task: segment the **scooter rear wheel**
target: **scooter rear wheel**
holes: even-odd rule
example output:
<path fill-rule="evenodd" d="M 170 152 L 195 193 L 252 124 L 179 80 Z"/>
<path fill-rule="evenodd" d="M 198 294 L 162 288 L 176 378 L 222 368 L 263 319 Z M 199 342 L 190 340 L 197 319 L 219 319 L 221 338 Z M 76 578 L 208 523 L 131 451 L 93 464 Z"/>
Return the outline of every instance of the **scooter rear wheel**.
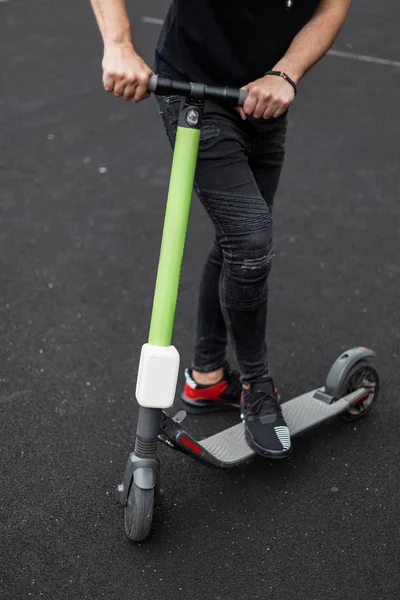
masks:
<path fill-rule="evenodd" d="M 140 488 L 133 482 L 130 489 L 125 510 L 125 530 L 127 535 L 132 541 L 139 542 L 145 540 L 148 536 L 150 532 L 153 520 L 155 493 L 155 489 L 144 489 Z"/>
<path fill-rule="evenodd" d="M 371 410 L 377 399 L 380 386 L 379 376 L 375 367 L 367 361 L 361 360 L 350 369 L 343 387 L 343 396 L 351 393 L 361 388 L 365 388 L 369 395 L 361 402 L 357 403 L 351 407 L 341 415 L 341 419 L 348 422 L 354 422 L 364 417 Z"/>

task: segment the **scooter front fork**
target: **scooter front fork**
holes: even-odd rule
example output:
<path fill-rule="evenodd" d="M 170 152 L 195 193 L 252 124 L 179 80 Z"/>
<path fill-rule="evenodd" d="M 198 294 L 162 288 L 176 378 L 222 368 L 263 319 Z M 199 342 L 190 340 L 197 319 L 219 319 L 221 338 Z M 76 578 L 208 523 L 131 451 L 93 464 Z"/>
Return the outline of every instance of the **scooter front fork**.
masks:
<path fill-rule="evenodd" d="M 132 481 L 139 487 L 143 489 L 150 489 L 155 488 L 158 492 L 160 484 L 160 462 L 157 456 L 157 445 L 162 413 L 161 409 L 155 409 L 140 407 L 135 442 L 135 448 L 128 458 L 125 469 L 122 483 L 118 485 L 116 495 L 117 501 L 125 507 Z"/>

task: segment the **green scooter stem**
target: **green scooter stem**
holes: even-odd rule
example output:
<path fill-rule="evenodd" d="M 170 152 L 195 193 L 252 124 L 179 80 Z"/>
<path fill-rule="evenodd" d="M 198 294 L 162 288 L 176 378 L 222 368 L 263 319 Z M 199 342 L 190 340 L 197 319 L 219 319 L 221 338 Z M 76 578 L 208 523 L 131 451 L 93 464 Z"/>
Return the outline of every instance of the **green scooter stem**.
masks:
<path fill-rule="evenodd" d="M 179 285 L 180 275 L 189 216 L 200 137 L 200 130 L 182 127 L 178 127 L 175 144 L 163 232 L 151 321 L 149 336 L 149 344 L 160 346 L 169 346 L 171 342 Z"/>

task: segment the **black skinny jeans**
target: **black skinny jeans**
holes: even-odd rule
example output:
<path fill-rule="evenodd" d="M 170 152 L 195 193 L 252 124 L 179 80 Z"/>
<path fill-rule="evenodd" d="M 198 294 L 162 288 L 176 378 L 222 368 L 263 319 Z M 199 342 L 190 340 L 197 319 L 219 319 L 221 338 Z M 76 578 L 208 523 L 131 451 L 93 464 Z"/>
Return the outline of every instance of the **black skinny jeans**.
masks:
<path fill-rule="evenodd" d="M 195 181 L 196 191 L 215 228 L 215 241 L 204 268 L 200 286 L 196 333 L 192 368 L 203 373 L 214 371 L 226 364 L 226 348 L 228 335 L 235 351 L 243 382 L 251 382 L 269 372 L 266 339 L 266 325 L 268 292 L 267 281 L 273 255 L 271 210 L 284 160 L 287 116 L 268 120 L 242 119 L 236 110 L 206 101 Z M 170 143 L 174 145 L 180 105 L 180 97 L 158 97 L 159 107 Z"/>

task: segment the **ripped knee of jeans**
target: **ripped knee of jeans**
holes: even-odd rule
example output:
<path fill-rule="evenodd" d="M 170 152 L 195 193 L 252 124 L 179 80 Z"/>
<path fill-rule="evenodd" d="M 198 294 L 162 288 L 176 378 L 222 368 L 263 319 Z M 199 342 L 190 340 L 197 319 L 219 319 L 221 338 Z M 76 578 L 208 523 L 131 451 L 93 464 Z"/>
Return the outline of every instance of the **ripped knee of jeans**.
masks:
<path fill-rule="evenodd" d="M 243 311 L 256 309 L 267 301 L 268 287 L 267 283 L 274 253 L 271 247 L 261 254 L 248 255 L 241 257 L 231 257 L 227 259 L 224 257 L 223 275 L 221 283 L 225 288 L 224 293 L 221 298 L 227 308 L 234 310 L 239 310 Z"/>
<path fill-rule="evenodd" d="M 270 249 L 268 252 L 259 257 L 245 258 L 240 268 L 245 271 L 249 270 L 250 271 L 261 271 L 264 269 L 269 269 L 271 265 L 274 254 L 273 249 Z"/>

